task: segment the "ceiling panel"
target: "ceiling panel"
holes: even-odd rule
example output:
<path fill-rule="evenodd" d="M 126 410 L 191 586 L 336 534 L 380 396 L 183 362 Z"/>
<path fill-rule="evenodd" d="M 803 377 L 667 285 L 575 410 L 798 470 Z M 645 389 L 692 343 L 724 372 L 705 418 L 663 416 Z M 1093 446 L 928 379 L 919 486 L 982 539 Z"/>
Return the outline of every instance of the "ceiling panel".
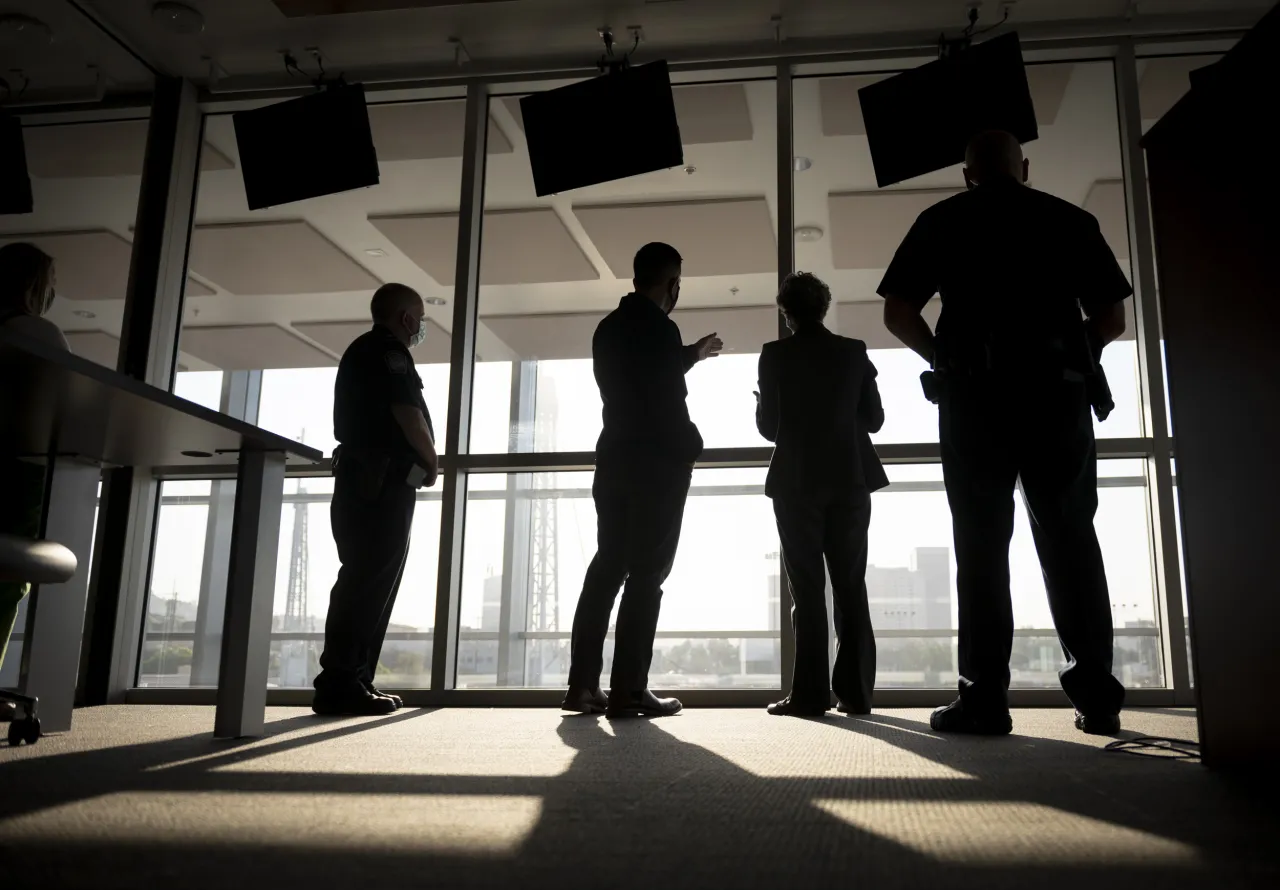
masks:
<path fill-rule="evenodd" d="M 888 331 L 883 322 L 883 301 L 878 299 L 873 301 L 841 302 L 834 307 L 835 320 L 829 325 L 841 335 L 863 340 L 870 349 L 906 349 L 904 345 Z M 931 299 L 921 313 L 931 327 L 935 329 L 941 306 L 940 300 Z"/>
<path fill-rule="evenodd" d="M 126 297 L 132 253 L 132 243 L 108 229 L 91 231 L 20 234 L 5 234 L 0 243 L 27 242 L 34 244 L 54 258 L 57 280 L 56 291 L 64 298 L 77 301 L 98 300 L 122 300 Z M 214 292 L 193 279 L 188 279 L 188 295 L 207 295 Z"/>
<path fill-rule="evenodd" d="M 30 176 L 41 179 L 129 176 L 141 176 L 149 124 L 149 120 L 123 120 L 118 121 L 49 126 L 26 126 L 23 130 Z M 206 143 L 201 155 L 201 169 L 217 170 L 234 168 L 234 164 L 216 148 Z"/>
<path fill-rule="evenodd" d="M 294 322 L 293 327 L 299 332 L 340 356 L 355 338 L 370 330 L 371 324 L 367 319 L 347 321 L 317 322 Z M 431 319 L 427 319 L 427 340 L 410 351 L 417 364 L 449 363 L 450 359 L 451 340 L 449 335 Z"/>
<path fill-rule="evenodd" d="M 484 214 L 484 244 L 482 253 L 480 281 L 482 285 L 503 285 L 598 280 L 599 275 L 553 208 L 540 207 L 521 210 L 487 210 Z M 371 222 L 424 271 L 443 286 L 450 287 L 455 283 L 458 213 L 448 213 L 369 218 Z"/>
<path fill-rule="evenodd" d="M 1084 209 L 1093 214 L 1098 220 L 1103 236 L 1118 259 L 1127 262 L 1130 253 L 1127 226 L 1127 217 L 1123 181 L 1119 180 L 1102 180 L 1094 183 L 1091 187 L 1084 203 Z"/>
<path fill-rule="evenodd" d="M 772 216 L 766 200 L 762 197 L 695 201 L 574 207 L 573 211 L 617 279 L 630 280 L 633 276 L 632 263 L 635 252 L 647 242 L 663 241 L 675 247 L 684 258 L 683 276 L 697 277 L 771 272 L 775 270 L 777 250 Z"/>
<path fill-rule="evenodd" d="M 369 119 L 379 162 L 444 158 L 461 158 L 463 151 L 465 120 L 465 100 L 448 100 L 442 101 L 369 105 Z M 490 154 L 512 153 L 512 144 L 490 118 L 487 149 Z"/>
<path fill-rule="evenodd" d="M 218 326 L 199 326 L 187 325 L 182 329 L 180 346 L 181 350 L 225 371 L 292 368 L 331 367 L 336 364 L 333 358 L 277 325 Z"/>
<path fill-rule="evenodd" d="M 190 248 L 190 269 L 234 295 L 266 295 L 336 293 L 374 290 L 383 283 L 304 221 L 267 221 L 263 222 L 198 225 L 194 228 Z"/>
<path fill-rule="evenodd" d="M 1164 116 L 1180 98 L 1190 90 L 1190 72 L 1215 63 L 1217 56 L 1198 56 L 1155 58 L 1145 60 L 1139 84 L 1139 105 L 1142 120 L 1156 120 Z"/>
<path fill-rule="evenodd" d="M 500 0 L 359 0 L 355 3 L 350 0 L 273 0 L 274 4 L 287 17 L 304 17 L 348 14 L 357 11 L 363 13 L 395 10 L 467 5 L 477 3 L 500 2 Z"/>
<path fill-rule="evenodd" d="M 118 338 L 103 331 L 67 331 L 65 336 L 72 353 L 114 370 L 117 366 L 120 342 Z"/>
<path fill-rule="evenodd" d="M 866 130 L 857 93 L 859 89 L 892 76 L 887 74 L 873 75 L 857 75 L 822 79 L 819 84 L 819 99 L 821 111 L 823 136 L 866 135 Z M 1047 127 L 1055 122 L 1074 68 L 1074 63 L 1027 65 L 1027 79 L 1038 124 Z"/>
<path fill-rule="evenodd" d="M 931 189 L 927 190 L 888 190 L 830 195 L 828 199 L 830 219 L 830 240 L 834 269 L 883 269 L 887 267 L 902 240 L 920 212 L 937 202 L 959 192 L 951 189 Z"/>
<path fill-rule="evenodd" d="M 673 85 L 673 98 L 683 145 L 708 144 L 753 140 L 754 132 L 744 85 L 740 83 Z M 510 97 L 502 100 L 523 133 L 523 121 L 518 97 Z"/>

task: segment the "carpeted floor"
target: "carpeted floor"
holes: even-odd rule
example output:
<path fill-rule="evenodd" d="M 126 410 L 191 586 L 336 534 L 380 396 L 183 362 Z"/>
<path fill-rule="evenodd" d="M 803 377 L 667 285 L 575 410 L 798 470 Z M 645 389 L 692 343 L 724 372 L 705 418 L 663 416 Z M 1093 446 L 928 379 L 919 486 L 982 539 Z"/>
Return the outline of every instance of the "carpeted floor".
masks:
<path fill-rule="evenodd" d="M 424 886 L 459 888 L 876 888 L 1219 888 L 1280 886 L 1280 815 L 1260 783 L 1225 779 L 1193 763 L 1102 751 L 1107 740 L 1077 734 L 1066 710 L 1028 710 L 1015 713 L 1015 735 L 995 740 L 932 735 L 926 711 L 887 711 L 862 720 L 833 714 L 823 721 L 772 718 L 757 710 L 694 710 L 662 721 L 609 721 L 546 710 L 410 709 L 384 718 L 322 720 L 301 709 L 271 708 L 267 738 L 231 743 L 211 740 L 212 708 L 127 706 L 79 711 L 74 731 L 21 749 L 0 748 L 0 888 L 386 888 Z M 1126 713 L 1126 732 L 1194 739 L 1195 719 L 1186 711 L 1138 711 Z"/>

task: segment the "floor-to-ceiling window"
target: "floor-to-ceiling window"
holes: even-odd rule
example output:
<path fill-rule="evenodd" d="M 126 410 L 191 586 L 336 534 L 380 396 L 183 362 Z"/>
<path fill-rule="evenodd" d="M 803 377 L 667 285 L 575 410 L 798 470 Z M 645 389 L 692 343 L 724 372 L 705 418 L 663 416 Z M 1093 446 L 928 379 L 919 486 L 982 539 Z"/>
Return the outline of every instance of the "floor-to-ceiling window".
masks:
<path fill-rule="evenodd" d="M 577 452 L 593 451 L 601 426 L 601 402 L 591 368 L 591 339 L 595 326 L 631 288 L 633 254 L 648 241 L 668 241 L 684 256 L 681 298 L 673 317 L 687 344 L 714 331 L 727 344 L 721 357 L 698 364 L 687 375 L 689 411 L 710 450 L 766 446 L 754 427 L 754 391 L 760 345 L 776 336 L 777 235 L 777 96 L 771 70 L 677 77 L 673 91 L 684 151 L 684 166 L 542 198 L 535 197 L 519 97 L 559 83 L 499 85 L 491 95 L 470 451 L 472 465 L 483 464 L 485 454 L 538 453 L 546 470 L 534 473 L 468 473 L 457 680 L 459 687 L 564 686 L 568 670 L 570 629 L 585 570 L 597 545 L 590 473 L 573 471 Z M 677 561 L 666 585 L 650 677 L 655 687 L 776 687 L 780 681 L 778 546 L 769 504 L 763 495 L 763 468 L 708 468 L 695 471 Z M 612 652 L 612 638 L 606 644 L 606 675 Z"/>
<path fill-rule="evenodd" d="M 463 135 L 463 101 L 455 89 L 426 100 L 374 94 L 368 111 L 381 171 L 378 186 L 261 210 L 248 210 L 231 114 L 207 115 L 174 393 L 332 454 L 333 447 L 333 393 L 338 361 L 349 343 L 370 327 L 369 300 L 377 286 L 394 280 L 414 287 L 427 300 L 428 338 L 414 353 L 426 401 L 441 440 L 447 412 L 452 270 L 421 262 L 419 250 L 454 257 Z M 217 679 L 235 479 L 167 479 L 163 484 L 138 681 L 142 686 L 211 686 Z M 339 565 L 328 521 L 332 478 L 311 476 L 288 479 L 281 521 L 268 684 L 278 687 L 308 687 L 318 670 L 328 598 Z M 419 492 L 408 561 L 379 670 L 378 682 L 395 687 L 429 686 L 440 517 L 439 490 Z M 451 221 L 424 240 L 401 245 L 390 221 L 409 211 L 447 215 Z"/>

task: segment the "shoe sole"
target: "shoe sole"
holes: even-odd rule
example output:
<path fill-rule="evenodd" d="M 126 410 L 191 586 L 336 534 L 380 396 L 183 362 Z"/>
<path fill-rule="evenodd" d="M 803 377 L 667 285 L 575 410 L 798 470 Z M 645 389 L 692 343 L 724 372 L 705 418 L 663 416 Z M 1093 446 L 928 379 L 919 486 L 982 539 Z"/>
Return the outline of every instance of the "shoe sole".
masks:
<path fill-rule="evenodd" d="M 663 710 L 636 707 L 632 708 L 609 708 L 605 710 L 605 715 L 610 718 L 624 718 L 647 717 L 653 718 L 669 716 L 673 716 L 681 712 L 682 707 L 671 710 Z"/>
<path fill-rule="evenodd" d="M 560 710 L 568 712 L 592 715 L 596 715 L 606 713 L 607 708 L 591 704 L 572 705 L 563 702 Z"/>
<path fill-rule="evenodd" d="M 931 720 L 930 726 L 933 731 L 943 733 L 985 736 L 998 736 L 1012 734 L 1012 724 L 995 726 L 995 725 L 968 724 L 960 726 L 940 726 Z"/>

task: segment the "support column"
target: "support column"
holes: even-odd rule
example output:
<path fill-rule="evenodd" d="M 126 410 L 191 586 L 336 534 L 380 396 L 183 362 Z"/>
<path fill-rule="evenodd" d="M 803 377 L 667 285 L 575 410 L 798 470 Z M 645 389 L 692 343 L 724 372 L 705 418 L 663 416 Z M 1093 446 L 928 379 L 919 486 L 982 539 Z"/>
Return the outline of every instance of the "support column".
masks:
<path fill-rule="evenodd" d="M 23 694 L 39 697 L 39 714 L 44 732 L 63 732 L 71 729 L 87 604 L 97 489 L 101 473 L 98 465 L 69 458 L 55 458 L 52 462 L 40 538 L 63 544 L 76 555 L 77 569 L 73 577 L 64 583 L 40 585 L 31 595 L 27 611 L 27 632 L 22 650 L 23 662 L 19 687 Z"/>
<path fill-rule="evenodd" d="M 1182 707 L 1195 704 L 1189 674 L 1172 474 L 1172 446 L 1165 395 L 1154 249 L 1144 152 L 1140 143 L 1142 135 L 1136 60 L 1132 41 L 1125 41 L 1118 50 L 1115 65 L 1132 276 L 1133 280 L 1140 395 L 1144 431 L 1152 441 L 1153 453 L 1145 459 L 1148 525 L 1152 542 L 1154 587 L 1156 591 L 1166 684 L 1175 691 L 1175 702 Z"/>
<path fill-rule="evenodd" d="M 220 739 L 262 735 L 264 729 L 271 626 L 286 459 L 284 453 L 251 451 L 240 454 L 228 572 L 227 595 L 219 669 L 214 735 Z"/>
<path fill-rule="evenodd" d="M 526 684 L 527 646 L 522 634 L 527 625 L 532 525 L 531 474 L 508 473 L 505 500 L 503 565 L 501 590 L 496 684 L 500 686 L 522 686 Z M 511 425 L 510 452 L 519 453 L 533 450 L 535 434 L 537 361 L 514 360 L 512 375 L 510 421 Z"/>
<path fill-rule="evenodd" d="M 466 476 L 450 458 L 468 453 L 478 313 L 478 293 L 488 125 L 488 85 L 475 80 L 468 85 L 459 216 L 453 323 L 451 333 L 451 366 L 449 407 L 441 481 L 442 492 L 441 529 L 431 682 L 433 691 L 455 688 L 466 497 Z"/>
<path fill-rule="evenodd" d="M 172 389 L 186 275 L 186 261 L 195 197 L 203 123 L 195 85 L 182 79 L 161 77 L 156 80 L 134 234 L 118 365 L 121 372 L 165 390 Z M 147 472 L 124 468 L 105 471 L 96 542 L 82 671 L 82 703 L 89 705 L 123 701 L 126 691 L 134 685 L 149 579 L 150 561 L 159 485 Z"/>

